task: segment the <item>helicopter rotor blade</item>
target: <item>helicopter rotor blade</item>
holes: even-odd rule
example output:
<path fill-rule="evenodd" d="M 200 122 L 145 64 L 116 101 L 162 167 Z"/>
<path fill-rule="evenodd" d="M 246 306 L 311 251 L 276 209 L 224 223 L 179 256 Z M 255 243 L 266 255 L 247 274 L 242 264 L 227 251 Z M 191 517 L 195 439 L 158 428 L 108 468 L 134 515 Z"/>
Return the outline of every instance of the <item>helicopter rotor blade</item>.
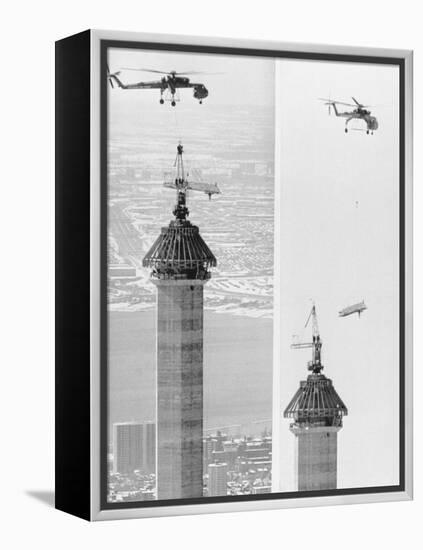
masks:
<path fill-rule="evenodd" d="M 214 75 L 225 74 L 222 72 L 216 72 L 196 71 L 187 71 L 185 72 L 173 72 L 170 74 L 180 75 L 184 76 L 185 75 Z"/>
<path fill-rule="evenodd" d="M 143 68 L 127 67 L 121 67 L 122 70 L 138 71 L 142 72 L 146 72 L 165 75 L 169 75 L 182 76 L 188 75 L 217 74 L 224 74 L 219 72 L 217 73 L 213 73 L 198 71 L 188 71 L 184 72 L 170 71 L 164 71 L 152 69 Z"/>
<path fill-rule="evenodd" d="M 366 105 L 359 103 L 353 96 L 352 98 L 356 104 L 359 108 L 368 108 L 373 106 L 370 105 Z"/>
<path fill-rule="evenodd" d="M 169 74 L 177 75 L 176 76 L 190 75 L 207 74 L 204 72 L 197 71 L 193 71 L 179 72 L 173 71 Z"/>
<path fill-rule="evenodd" d="M 340 101 L 330 99 L 326 98 L 318 98 L 319 100 L 324 101 L 333 105 L 335 105 L 334 104 L 347 106 L 352 107 L 357 107 L 357 105 Z"/>
<path fill-rule="evenodd" d="M 151 69 L 143 68 L 125 67 L 121 67 L 121 70 L 139 71 L 143 72 L 147 72 L 165 75 L 170 73 L 163 71 Z"/>

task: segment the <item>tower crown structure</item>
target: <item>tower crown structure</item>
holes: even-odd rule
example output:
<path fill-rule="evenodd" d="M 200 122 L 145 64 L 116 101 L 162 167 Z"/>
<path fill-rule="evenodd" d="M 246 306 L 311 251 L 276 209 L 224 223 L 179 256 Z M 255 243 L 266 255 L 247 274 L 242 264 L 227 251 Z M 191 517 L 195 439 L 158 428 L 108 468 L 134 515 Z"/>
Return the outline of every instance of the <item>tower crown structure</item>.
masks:
<path fill-rule="evenodd" d="M 315 426 L 319 425 L 328 426 L 342 426 L 342 417 L 348 414 L 348 410 L 336 391 L 331 380 L 327 378 L 322 374 L 310 374 L 305 381 L 301 381 L 299 388 L 289 403 L 284 412 L 284 417 L 293 419 L 297 425 L 304 425 Z"/>
<path fill-rule="evenodd" d="M 209 195 L 220 192 L 217 187 L 211 187 L 204 184 L 200 188 L 189 183 L 185 174 L 183 159 L 183 145 L 178 143 L 175 164 L 176 171 L 174 181 L 170 183 L 165 183 L 165 186 L 175 188 L 177 201 L 173 211 L 175 219 L 171 221 L 167 227 L 163 227 L 160 234 L 146 255 L 143 260 L 143 267 L 152 267 L 152 277 L 160 279 L 210 279 L 209 268 L 217 266 L 217 260 L 199 233 L 199 228 L 191 223 L 187 218 L 189 213 L 186 203 L 188 189 L 201 190 Z"/>

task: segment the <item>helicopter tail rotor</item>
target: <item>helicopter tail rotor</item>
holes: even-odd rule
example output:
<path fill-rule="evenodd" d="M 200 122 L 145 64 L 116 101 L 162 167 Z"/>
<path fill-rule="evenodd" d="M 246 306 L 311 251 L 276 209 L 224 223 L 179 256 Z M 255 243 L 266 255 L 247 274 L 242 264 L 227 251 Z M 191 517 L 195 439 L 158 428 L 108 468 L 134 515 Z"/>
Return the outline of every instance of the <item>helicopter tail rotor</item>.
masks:
<path fill-rule="evenodd" d="M 334 106 L 334 105 L 336 102 L 330 99 L 330 95 L 329 94 L 329 98 L 318 98 L 319 100 L 324 102 L 324 105 L 327 105 L 328 109 L 328 115 L 331 115 L 332 113 L 332 109 Z"/>
<path fill-rule="evenodd" d="M 328 115 L 330 116 L 332 114 L 333 102 L 329 100 L 325 101 L 324 105 L 327 105 L 328 107 Z"/>
<path fill-rule="evenodd" d="M 109 66 L 107 63 L 107 77 L 110 85 L 112 89 L 114 88 L 113 79 L 111 77 L 110 68 L 109 70 Z"/>
<path fill-rule="evenodd" d="M 114 80 L 120 73 L 120 71 L 118 71 L 114 73 L 110 73 L 109 67 L 107 63 L 107 77 L 110 85 L 113 90 L 114 88 Z"/>

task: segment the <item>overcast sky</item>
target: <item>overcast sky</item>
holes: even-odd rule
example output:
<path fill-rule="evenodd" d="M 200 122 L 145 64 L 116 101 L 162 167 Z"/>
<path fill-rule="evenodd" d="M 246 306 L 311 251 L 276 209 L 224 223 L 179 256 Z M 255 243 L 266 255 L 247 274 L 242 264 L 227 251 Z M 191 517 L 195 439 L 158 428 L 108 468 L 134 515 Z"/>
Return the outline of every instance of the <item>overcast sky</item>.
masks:
<path fill-rule="evenodd" d="M 390 66 L 283 60 L 278 63 L 276 103 L 278 173 L 276 183 L 280 188 L 280 257 L 281 283 L 279 287 L 281 298 L 281 393 L 279 406 L 275 403 L 276 419 L 299 387 L 299 381 L 307 376 L 306 363 L 310 358 L 310 350 L 290 350 L 291 336 L 296 333 L 309 342 L 312 329 L 302 330 L 314 299 L 316 303 L 323 345 L 324 374 L 333 380 L 335 387 L 350 411 L 339 435 L 339 483 L 341 487 L 398 483 L 398 179 L 398 68 Z M 352 96 L 371 107 L 379 122 L 379 128 L 372 136 L 360 131 L 344 132 L 345 119 L 328 116 L 327 108 L 317 98 L 329 95 L 341 101 L 350 102 Z M 292 489 L 291 477 L 295 437 L 289 432 L 289 421 L 282 419 L 280 428 L 281 482 L 283 489 Z M 369 308 L 361 317 L 339 318 L 337 314 L 340 309 L 364 299 Z M 351 123 L 351 127 L 365 128 L 363 121 Z"/>

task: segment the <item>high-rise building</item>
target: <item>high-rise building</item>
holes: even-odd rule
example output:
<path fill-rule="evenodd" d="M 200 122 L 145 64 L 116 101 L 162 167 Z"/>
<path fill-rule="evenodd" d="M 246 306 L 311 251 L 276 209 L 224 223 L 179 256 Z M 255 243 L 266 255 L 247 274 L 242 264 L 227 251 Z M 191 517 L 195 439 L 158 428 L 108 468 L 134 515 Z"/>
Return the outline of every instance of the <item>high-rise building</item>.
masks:
<path fill-rule="evenodd" d="M 151 279 L 157 287 L 157 485 L 158 499 L 171 499 L 200 497 L 203 493 L 203 287 L 210 277 L 210 268 L 216 265 L 216 259 L 200 235 L 199 229 L 188 221 L 188 209 L 186 205 L 186 190 L 197 188 L 185 179 L 182 155 L 184 147 L 177 145 L 176 176 L 173 182 L 165 182 L 165 186 L 176 189 L 177 203 L 173 211 L 175 218 L 167 227 L 163 227 L 159 236 L 144 258 L 143 265 L 152 268 Z M 199 189 L 211 196 L 217 189 L 206 187 Z"/>
<path fill-rule="evenodd" d="M 223 451 L 223 442 L 225 438 L 220 430 L 218 430 L 216 434 L 213 438 L 214 443 L 213 446 L 213 451 Z"/>
<path fill-rule="evenodd" d="M 233 440 L 227 440 L 223 442 L 223 447 L 224 451 L 238 451 L 238 443 L 232 439 Z"/>
<path fill-rule="evenodd" d="M 144 431 L 143 454 L 143 470 L 147 473 L 155 473 L 156 467 L 156 423 L 148 421 L 144 423 Z"/>
<path fill-rule="evenodd" d="M 264 494 L 271 493 L 271 485 L 258 485 L 252 487 L 252 494 L 256 495 L 259 494 Z"/>
<path fill-rule="evenodd" d="M 308 368 L 312 371 L 305 381 L 300 381 L 300 386 L 284 412 L 284 416 L 293 420 L 290 429 L 296 439 L 296 473 L 297 487 L 298 491 L 333 489 L 337 489 L 337 435 L 342 426 L 343 416 L 348 414 L 347 408 L 337 393 L 331 381 L 322 374 L 321 351 L 322 344 L 318 330 L 314 305 L 310 315 L 313 316 L 313 340 L 310 344 L 304 343 L 296 344 L 292 347 L 309 347 L 313 349 L 312 359 L 308 364 Z"/>
<path fill-rule="evenodd" d="M 203 440 L 203 472 L 207 472 L 208 470 L 208 465 L 213 462 L 212 454 L 213 450 L 213 441 L 211 437 L 212 436 L 206 436 Z"/>
<path fill-rule="evenodd" d="M 229 449 L 223 451 L 222 460 L 227 463 L 230 470 L 234 470 L 236 460 L 238 456 L 238 450 L 236 449 Z"/>
<path fill-rule="evenodd" d="M 220 463 L 218 464 L 209 464 L 208 469 L 208 496 L 227 496 L 227 483 L 228 465 L 225 463 Z"/>
<path fill-rule="evenodd" d="M 142 423 L 132 422 L 113 423 L 113 473 L 130 474 L 137 470 L 142 469 L 143 463 L 143 439 L 144 427 Z"/>

